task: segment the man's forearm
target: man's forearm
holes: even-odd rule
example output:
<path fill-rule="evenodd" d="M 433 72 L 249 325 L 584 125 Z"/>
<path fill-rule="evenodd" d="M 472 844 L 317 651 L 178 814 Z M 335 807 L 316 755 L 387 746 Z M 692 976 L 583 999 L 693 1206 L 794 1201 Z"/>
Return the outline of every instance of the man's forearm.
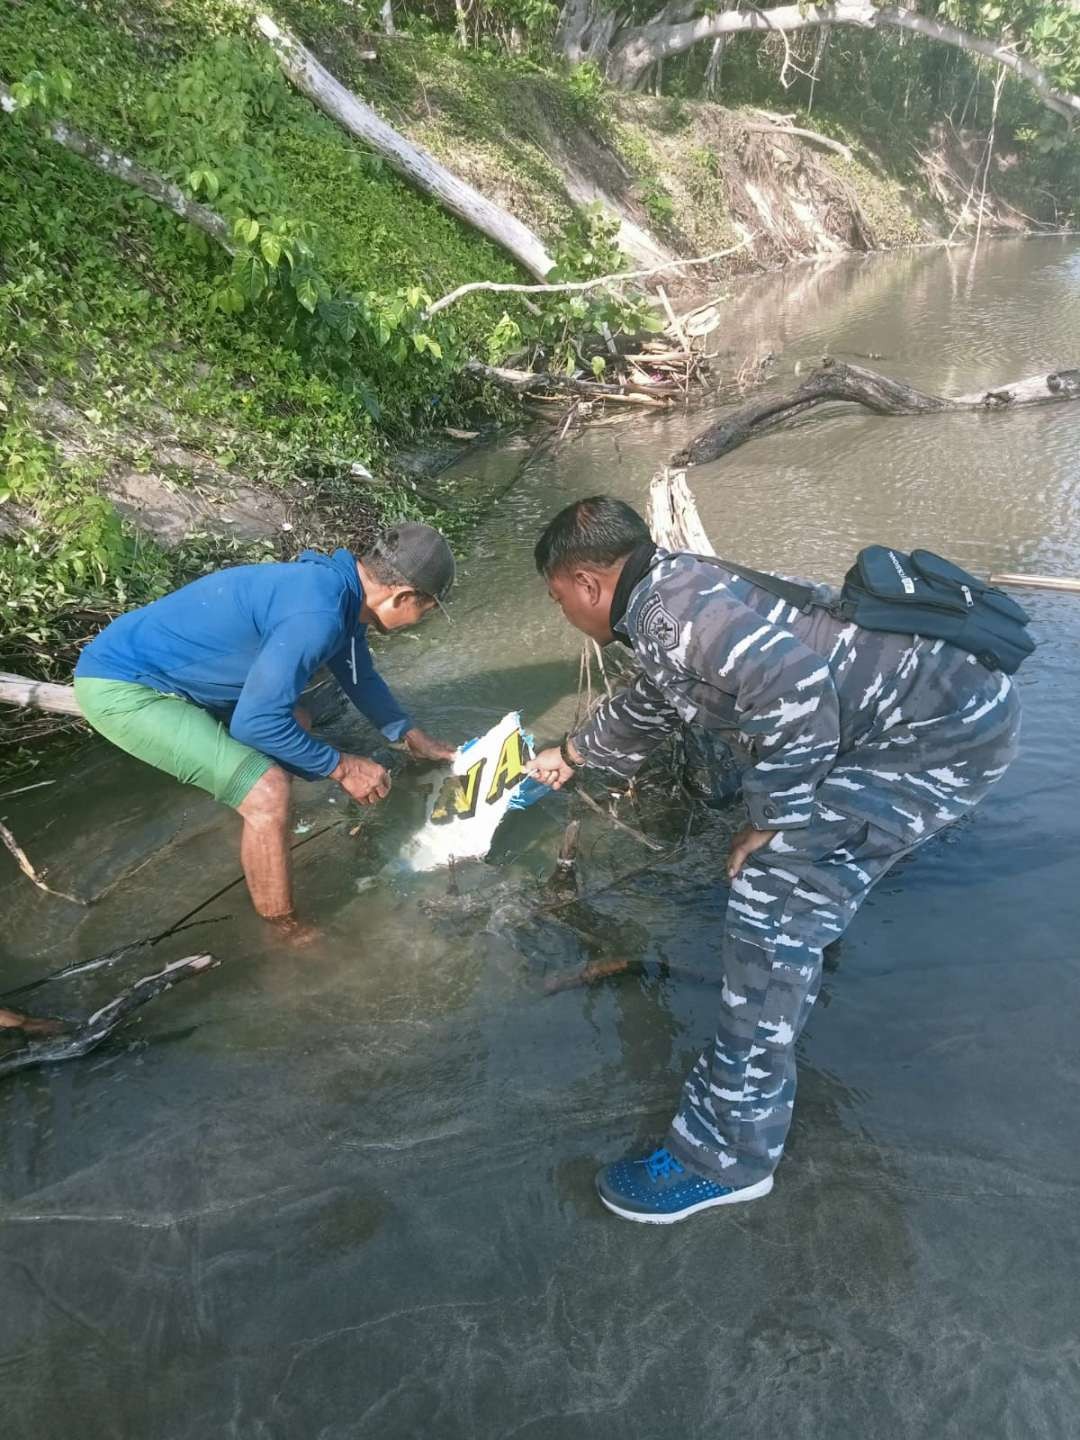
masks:
<path fill-rule="evenodd" d="M 645 677 L 639 675 L 633 684 L 603 702 L 588 725 L 573 734 L 570 739 L 583 764 L 607 770 L 627 780 L 634 775 L 648 756 L 678 724 L 678 716 L 657 688 Z"/>

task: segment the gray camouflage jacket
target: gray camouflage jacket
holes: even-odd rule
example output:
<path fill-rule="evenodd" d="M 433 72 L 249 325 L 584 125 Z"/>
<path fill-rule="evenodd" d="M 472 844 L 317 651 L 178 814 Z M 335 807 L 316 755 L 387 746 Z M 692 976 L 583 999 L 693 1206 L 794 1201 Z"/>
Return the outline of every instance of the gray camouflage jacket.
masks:
<path fill-rule="evenodd" d="M 621 618 L 613 605 L 613 629 L 626 637 L 642 670 L 629 687 L 604 702 L 572 741 L 587 764 L 629 778 L 657 745 L 683 721 L 727 733 L 748 751 L 753 762 L 743 776 L 743 795 L 755 828 L 790 828 L 809 824 L 816 790 L 840 754 L 882 740 L 897 724 L 929 719 L 957 710 L 988 676 L 963 652 L 938 640 L 868 631 L 816 607 L 804 613 L 729 571 L 717 560 L 658 549 L 629 595 Z M 835 593 L 829 586 L 816 586 L 817 596 L 829 600 Z"/>

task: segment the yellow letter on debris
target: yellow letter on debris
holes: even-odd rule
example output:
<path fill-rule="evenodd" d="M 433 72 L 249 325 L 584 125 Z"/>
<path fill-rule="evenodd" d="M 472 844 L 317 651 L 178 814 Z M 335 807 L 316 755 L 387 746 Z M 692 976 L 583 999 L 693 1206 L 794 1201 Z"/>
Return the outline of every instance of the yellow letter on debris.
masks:
<path fill-rule="evenodd" d="M 486 803 L 492 804 L 499 800 L 507 788 L 517 784 L 524 776 L 524 771 L 528 756 L 520 730 L 514 729 L 507 736 L 502 746 L 486 798 Z"/>

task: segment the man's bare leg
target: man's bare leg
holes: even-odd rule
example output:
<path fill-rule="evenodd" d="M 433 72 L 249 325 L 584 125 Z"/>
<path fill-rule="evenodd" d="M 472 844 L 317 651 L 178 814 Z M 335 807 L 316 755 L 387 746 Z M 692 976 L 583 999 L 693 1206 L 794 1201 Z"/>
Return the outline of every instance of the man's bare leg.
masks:
<path fill-rule="evenodd" d="M 290 780 L 285 771 L 275 765 L 265 772 L 237 808 L 243 822 L 241 845 L 241 863 L 254 908 L 262 918 L 280 923 L 294 920 L 288 828 L 290 800 Z"/>

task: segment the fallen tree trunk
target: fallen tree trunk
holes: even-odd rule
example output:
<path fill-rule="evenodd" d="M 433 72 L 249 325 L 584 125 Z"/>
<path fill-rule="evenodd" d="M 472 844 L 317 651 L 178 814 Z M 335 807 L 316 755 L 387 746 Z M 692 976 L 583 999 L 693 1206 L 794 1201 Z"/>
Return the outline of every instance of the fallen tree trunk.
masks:
<path fill-rule="evenodd" d="M 76 700 L 73 687 L 34 680 L 0 671 L 0 703 L 23 707 L 39 709 L 52 713 L 65 714 L 81 717 L 82 712 Z"/>
<path fill-rule="evenodd" d="M 177 185 L 134 161 L 100 141 L 69 126 L 63 120 L 54 120 L 44 126 L 44 131 L 53 141 L 87 161 L 113 178 L 135 187 L 152 200 L 170 210 L 180 218 L 200 229 L 230 254 L 236 253 L 229 225 L 223 216 L 187 196 Z M 13 115 L 19 107 L 7 86 L 0 84 L 0 110 Z"/>
<path fill-rule="evenodd" d="M 671 464 L 677 467 L 706 463 L 732 451 L 753 438 L 772 431 L 809 410 L 827 403 L 844 402 L 857 404 L 877 414 L 891 416 L 949 412 L 998 410 L 1042 402 L 1080 399 L 1080 369 L 1058 371 L 1007 384 L 992 390 L 956 397 L 929 396 L 906 383 L 860 367 L 828 361 L 791 392 L 754 401 L 713 424 L 672 457 Z"/>
<path fill-rule="evenodd" d="M 293 85 L 347 132 L 379 153 L 398 174 L 433 198 L 461 220 L 482 233 L 510 254 L 526 270 L 542 281 L 555 264 L 539 237 L 520 221 L 441 165 L 434 157 L 405 138 L 330 73 L 310 51 L 263 12 L 255 16 L 256 27 L 273 48 L 282 67 Z"/>

